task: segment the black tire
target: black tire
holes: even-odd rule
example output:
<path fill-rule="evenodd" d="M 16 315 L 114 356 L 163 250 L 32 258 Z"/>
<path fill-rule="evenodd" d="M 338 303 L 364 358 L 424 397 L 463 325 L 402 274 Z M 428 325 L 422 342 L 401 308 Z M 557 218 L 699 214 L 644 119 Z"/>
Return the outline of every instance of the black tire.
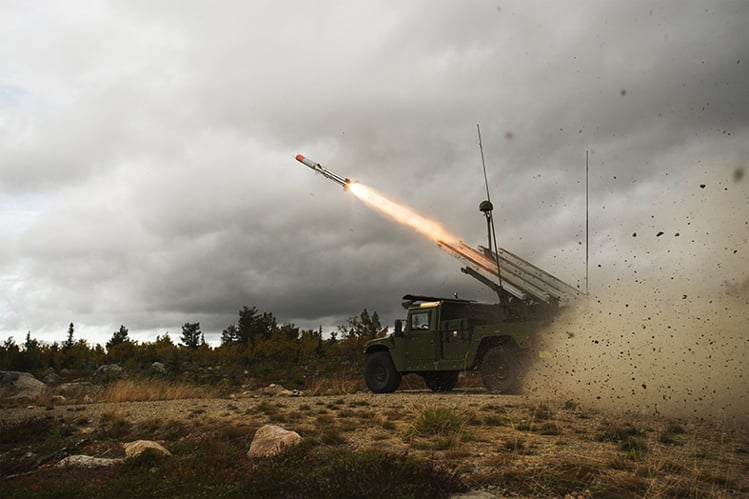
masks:
<path fill-rule="evenodd" d="M 455 387 L 458 381 L 459 373 L 458 371 L 445 371 L 441 372 L 429 372 L 421 373 L 427 387 L 434 392 L 449 392 Z"/>
<path fill-rule="evenodd" d="M 507 394 L 518 393 L 522 379 L 522 363 L 517 349 L 500 345 L 493 347 L 484 354 L 481 365 L 481 375 L 483 384 L 489 391 L 499 393 Z"/>
<path fill-rule="evenodd" d="M 379 351 L 367 355 L 364 374 L 365 380 L 368 387 L 373 393 L 393 393 L 400 385 L 402 376 L 396 369 L 388 352 L 383 351 Z"/>

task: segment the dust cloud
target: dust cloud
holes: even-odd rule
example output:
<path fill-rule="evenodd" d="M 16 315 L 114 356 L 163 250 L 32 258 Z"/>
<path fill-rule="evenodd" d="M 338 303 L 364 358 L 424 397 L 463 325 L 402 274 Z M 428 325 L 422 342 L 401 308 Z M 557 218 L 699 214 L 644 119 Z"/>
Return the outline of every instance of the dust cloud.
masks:
<path fill-rule="evenodd" d="M 673 295 L 621 294 L 595 298 L 558 319 L 545 335 L 546 347 L 554 353 L 553 358 L 541 362 L 531 371 L 525 389 L 533 395 L 574 401 L 593 408 L 681 417 L 694 417 L 744 425 L 749 424 L 749 377 L 747 373 L 749 358 L 749 340 L 746 335 L 749 322 L 749 279 L 744 284 L 717 297 Z"/>
<path fill-rule="evenodd" d="M 742 176 L 729 169 L 718 172 L 692 173 L 671 193 L 652 206 L 653 214 L 643 224 L 631 219 L 613 239 L 618 246 L 610 248 L 608 266 L 620 265 L 608 274 L 601 272 L 596 277 L 605 284 L 591 294 L 586 303 L 570 309 L 557 319 L 544 334 L 545 350 L 552 351 L 552 358 L 539 361 L 526 378 L 526 393 L 533 396 L 575 401 L 585 406 L 600 409 L 703 419 L 749 428 L 749 192 Z"/>

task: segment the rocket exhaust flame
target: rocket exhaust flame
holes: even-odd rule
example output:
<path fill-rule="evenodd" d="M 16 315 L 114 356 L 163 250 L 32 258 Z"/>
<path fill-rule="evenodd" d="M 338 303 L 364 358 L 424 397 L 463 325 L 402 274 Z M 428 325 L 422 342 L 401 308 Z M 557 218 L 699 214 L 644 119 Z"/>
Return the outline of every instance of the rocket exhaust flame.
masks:
<path fill-rule="evenodd" d="M 439 223 L 423 216 L 408 207 L 389 199 L 375 190 L 337 174 L 301 154 L 297 154 L 295 159 L 311 169 L 348 190 L 372 209 L 377 211 L 396 222 L 411 228 L 434 242 L 442 249 L 452 255 L 460 254 L 478 266 L 497 275 L 496 264 L 480 253 L 467 246 L 456 236 L 448 231 Z M 463 251 L 456 250 L 459 246 Z"/>
<path fill-rule="evenodd" d="M 460 240 L 450 233 L 437 222 L 424 217 L 409 208 L 388 199 L 374 190 L 335 173 L 301 154 L 297 154 L 295 159 L 315 172 L 340 185 L 351 192 L 371 208 L 380 212 L 397 222 L 410 227 L 439 244 L 440 241 L 457 244 Z"/>
<path fill-rule="evenodd" d="M 456 244 L 459 242 L 459 238 L 449 232 L 440 224 L 421 215 L 409 208 L 391 200 L 374 190 L 359 183 L 352 183 L 348 185 L 349 191 L 371 208 L 380 212 L 395 221 L 411 228 L 430 239 L 436 243 L 443 241 Z"/>

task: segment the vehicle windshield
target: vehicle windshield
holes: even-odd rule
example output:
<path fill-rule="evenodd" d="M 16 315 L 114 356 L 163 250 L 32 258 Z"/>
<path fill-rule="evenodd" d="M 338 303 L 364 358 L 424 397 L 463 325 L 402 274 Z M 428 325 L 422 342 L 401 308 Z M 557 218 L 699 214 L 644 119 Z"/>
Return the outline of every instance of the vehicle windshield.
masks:
<path fill-rule="evenodd" d="M 430 322 L 430 312 L 425 311 L 423 312 L 418 312 L 412 313 L 411 318 L 411 330 L 427 330 L 431 328 L 429 326 Z"/>

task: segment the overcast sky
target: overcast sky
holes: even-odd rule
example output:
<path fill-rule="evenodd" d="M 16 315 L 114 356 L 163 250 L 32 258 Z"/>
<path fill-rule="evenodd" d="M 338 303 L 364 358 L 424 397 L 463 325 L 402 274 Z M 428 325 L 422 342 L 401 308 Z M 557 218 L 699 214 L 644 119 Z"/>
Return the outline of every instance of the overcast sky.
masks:
<path fill-rule="evenodd" d="M 480 123 L 500 244 L 576 286 L 585 287 L 585 151 L 590 153 L 590 290 L 602 294 L 618 282 L 699 282 L 708 288 L 747 280 L 749 221 L 749 1 L 584 2 L 474 1 L 353 2 L 39 1 L 0 0 L 0 338 L 64 340 L 69 322 L 76 324 L 76 337 L 104 343 L 122 323 L 139 342 L 167 332 L 176 339 L 184 322 L 198 322 L 212 342 L 246 304 L 274 314 L 279 321 L 328 331 L 365 308 L 378 311 L 386 324 L 401 316 L 400 297 L 410 292 L 492 300 L 491 294 L 460 271 L 461 264 L 424 237 L 379 215 L 353 196 L 293 160 L 298 152 L 436 219 L 471 245 L 483 244 L 487 236 L 478 204 L 486 197 L 476 132 Z"/>

